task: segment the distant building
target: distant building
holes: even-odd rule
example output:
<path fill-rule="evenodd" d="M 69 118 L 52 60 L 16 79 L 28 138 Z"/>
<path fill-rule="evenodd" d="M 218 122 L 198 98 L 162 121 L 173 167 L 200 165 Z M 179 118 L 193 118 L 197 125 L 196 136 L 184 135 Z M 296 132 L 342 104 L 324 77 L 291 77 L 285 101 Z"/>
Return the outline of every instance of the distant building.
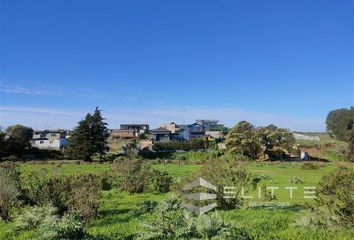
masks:
<path fill-rule="evenodd" d="M 198 138 L 204 138 L 205 132 L 204 127 L 201 125 L 196 123 L 192 123 L 194 124 L 189 125 L 181 130 L 179 134 L 181 135 L 184 140 L 190 140 Z"/>
<path fill-rule="evenodd" d="M 152 135 L 153 141 L 165 142 L 170 141 L 171 137 L 171 131 L 165 128 L 159 127 L 159 128 L 152 130 Z"/>
<path fill-rule="evenodd" d="M 125 139 L 137 137 L 136 134 L 137 133 L 133 130 L 126 130 L 116 129 L 112 129 L 110 133 L 110 135 L 112 138 L 116 138 Z"/>
<path fill-rule="evenodd" d="M 120 129 L 112 129 L 111 132 L 111 137 L 116 138 L 120 138 L 124 139 L 133 138 L 139 137 L 139 135 L 147 132 L 148 130 L 149 132 L 149 125 L 147 124 L 121 124 L 120 127 Z"/>
<path fill-rule="evenodd" d="M 40 149 L 61 149 L 65 146 L 66 146 L 68 142 L 67 137 L 67 133 L 69 133 L 65 130 L 37 130 L 33 131 L 33 136 L 31 141 L 31 145 Z"/>
<path fill-rule="evenodd" d="M 167 129 L 168 130 L 172 133 L 177 133 L 175 132 L 179 131 L 179 128 L 177 124 L 173 122 L 168 124 L 167 123 L 161 124 L 160 127 L 163 128 Z"/>
<path fill-rule="evenodd" d="M 313 141 L 320 141 L 320 137 L 318 136 L 314 136 L 306 135 L 298 133 L 293 133 L 294 138 L 297 140 Z"/>
<path fill-rule="evenodd" d="M 134 130 L 136 133 L 141 134 L 147 132 L 145 131 L 149 131 L 149 125 L 147 124 L 121 124 L 120 126 L 120 130 Z"/>
<path fill-rule="evenodd" d="M 195 121 L 196 123 L 203 126 L 205 131 L 220 131 L 224 128 L 224 124 L 218 124 L 219 120 L 210 120 L 204 119 L 200 119 Z"/>

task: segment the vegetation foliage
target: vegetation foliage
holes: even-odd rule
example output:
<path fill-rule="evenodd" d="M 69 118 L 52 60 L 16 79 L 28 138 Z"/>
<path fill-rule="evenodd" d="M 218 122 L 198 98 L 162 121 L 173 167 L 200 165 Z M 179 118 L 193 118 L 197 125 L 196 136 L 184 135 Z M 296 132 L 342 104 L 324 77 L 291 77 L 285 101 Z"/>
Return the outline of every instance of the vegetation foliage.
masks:
<path fill-rule="evenodd" d="M 101 115 L 101 111 L 97 107 L 93 114 L 88 113 L 84 119 L 79 122 L 77 127 L 73 131 L 69 139 L 69 142 L 66 150 L 66 154 L 73 159 L 83 159 L 86 161 L 91 161 L 94 154 L 98 154 L 101 161 L 105 153 L 109 150 L 107 140 L 109 136 L 107 125 L 104 121 L 104 119 Z"/>
<path fill-rule="evenodd" d="M 348 157 L 347 157 L 349 160 L 354 162 L 354 107 L 350 108 L 352 109 L 345 109 L 345 108 L 333 110 L 332 111 L 328 113 L 326 120 L 327 130 L 332 137 L 336 139 L 344 141 L 348 143 Z"/>
<path fill-rule="evenodd" d="M 253 125 L 246 121 L 241 121 L 233 128 L 229 132 L 226 137 L 226 142 L 225 142 L 229 152 L 234 153 L 239 153 L 247 156 L 253 159 L 265 158 L 274 159 L 280 159 L 291 151 L 294 144 L 295 140 L 292 135 L 288 130 L 284 129 L 271 125 L 264 127 L 255 128 Z"/>
<path fill-rule="evenodd" d="M 320 181 L 316 190 L 316 202 L 315 206 L 316 212 L 320 217 L 320 222 L 330 226 L 334 225 L 338 227 L 341 226 L 347 226 L 350 228 L 354 228 L 354 170 L 347 168 L 341 168 L 334 171 L 323 177 L 321 181 Z"/>
<path fill-rule="evenodd" d="M 185 210 L 180 200 L 174 196 L 172 196 L 160 202 L 157 209 L 157 216 L 150 221 L 142 225 L 142 229 L 137 234 L 137 239 L 144 240 L 175 239 L 232 239 L 246 240 L 251 239 L 247 233 L 241 229 L 234 226 L 230 223 L 225 222 L 219 214 L 215 213 L 208 215 L 203 215 L 199 216 L 195 215 L 190 212 Z"/>

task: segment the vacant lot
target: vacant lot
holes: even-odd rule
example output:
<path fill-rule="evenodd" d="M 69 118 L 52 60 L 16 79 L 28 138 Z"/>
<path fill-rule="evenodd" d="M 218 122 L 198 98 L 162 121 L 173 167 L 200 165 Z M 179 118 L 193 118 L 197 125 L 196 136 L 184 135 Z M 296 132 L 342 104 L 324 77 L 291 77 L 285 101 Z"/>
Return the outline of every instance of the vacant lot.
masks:
<path fill-rule="evenodd" d="M 303 187 L 316 186 L 322 176 L 341 165 L 354 166 L 348 163 L 315 163 L 318 169 L 304 170 L 304 163 L 254 163 L 242 162 L 241 165 L 254 175 L 261 176 L 265 185 L 279 188 L 275 193 L 278 202 L 285 204 L 285 207 L 274 207 L 246 208 L 224 211 L 220 211 L 225 218 L 247 229 L 257 239 L 352 239 L 354 235 L 353 231 L 340 230 L 336 231 L 325 230 L 321 231 L 315 230 L 310 227 L 296 227 L 296 222 L 309 211 L 308 205 L 314 200 L 304 198 Z M 137 232 L 143 222 L 150 218 L 150 214 L 137 214 L 135 210 L 140 202 L 147 200 L 158 201 L 173 193 L 161 194 L 153 193 L 129 194 L 118 189 L 114 189 L 107 191 L 101 191 L 99 217 L 87 223 L 87 232 L 99 239 L 130 239 L 133 233 Z M 24 163 L 20 165 L 21 174 L 25 175 L 33 171 L 39 171 L 45 174 L 62 174 L 103 173 L 112 169 L 112 164 L 108 163 L 98 164 L 87 164 L 69 161 L 64 162 L 50 161 L 45 163 Z M 152 168 L 167 171 L 176 181 L 199 170 L 201 166 L 190 164 L 181 165 L 175 164 L 152 164 Z M 14 230 L 12 224 L 0 221 L 0 239 L 31 239 L 31 232 L 23 232 L 14 237 L 8 233 Z M 248 199 L 249 203 L 257 203 L 257 190 L 246 193 L 254 199 Z M 294 186 L 299 189 L 293 191 L 293 198 L 289 198 L 289 191 L 284 188 L 287 186 Z M 300 179 L 298 183 L 290 182 L 293 178 Z"/>

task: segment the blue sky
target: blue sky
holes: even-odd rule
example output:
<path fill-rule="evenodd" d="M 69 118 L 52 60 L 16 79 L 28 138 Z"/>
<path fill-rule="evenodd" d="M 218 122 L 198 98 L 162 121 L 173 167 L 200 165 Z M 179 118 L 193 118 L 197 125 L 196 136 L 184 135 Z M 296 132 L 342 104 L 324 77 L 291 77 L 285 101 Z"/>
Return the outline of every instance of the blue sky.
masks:
<path fill-rule="evenodd" d="M 349 0 L 309 0 L 286 1 L 282 0 L 218 1 L 198 0 L 178 1 L 135 1 L 79 1 L 1 0 L 0 9 L 1 24 L 0 69 L 0 125 L 4 126 L 19 123 L 37 128 L 72 128 L 86 112 L 91 111 L 98 105 L 112 128 L 117 128 L 121 122 L 149 123 L 154 127 L 163 122 L 191 122 L 198 118 L 217 118 L 230 127 L 244 118 L 257 126 L 272 123 L 294 130 L 321 131 L 325 129 L 325 117 L 331 109 L 354 106 L 353 53 L 353 1 Z"/>

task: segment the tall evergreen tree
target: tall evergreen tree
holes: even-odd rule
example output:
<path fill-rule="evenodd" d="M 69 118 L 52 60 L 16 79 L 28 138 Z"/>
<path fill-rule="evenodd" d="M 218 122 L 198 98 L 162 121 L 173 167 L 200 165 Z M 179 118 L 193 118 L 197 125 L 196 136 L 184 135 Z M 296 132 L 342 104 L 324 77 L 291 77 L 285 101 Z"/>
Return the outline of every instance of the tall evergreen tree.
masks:
<path fill-rule="evenodd" d="M 67 149 L 67 153 L 71 158 L 78 159 L 82 159 L 86 161 L 91 161 L 94 154 L 99 154 L 101 161 L 103 156 L 109 149 L 107 143 L 107 139 L 109 135 L 107 125 L 101 115 L 101 111 L 96 106 L 95 112 L 92 114 L 88 113 L 84 119 L 79 122 L 77 127 L 75 128 L 70 137 Z"/>
<path fill-rule="evenodd" d="M 105 119 L 103 118 L 101 114 L 101 110 L 99 110 L 97 106 L 95 110 L 95 111 L 91 118 L 91 126 L 92 136 L 95 136 L 93 140 L 95 153 L 98 153 L 100 158 L 100 162 L 102 159 L 102 157 L 109 149 L 107 141 L 109 134 L 106 121 L 105 123 L 104 121 Z"/>

